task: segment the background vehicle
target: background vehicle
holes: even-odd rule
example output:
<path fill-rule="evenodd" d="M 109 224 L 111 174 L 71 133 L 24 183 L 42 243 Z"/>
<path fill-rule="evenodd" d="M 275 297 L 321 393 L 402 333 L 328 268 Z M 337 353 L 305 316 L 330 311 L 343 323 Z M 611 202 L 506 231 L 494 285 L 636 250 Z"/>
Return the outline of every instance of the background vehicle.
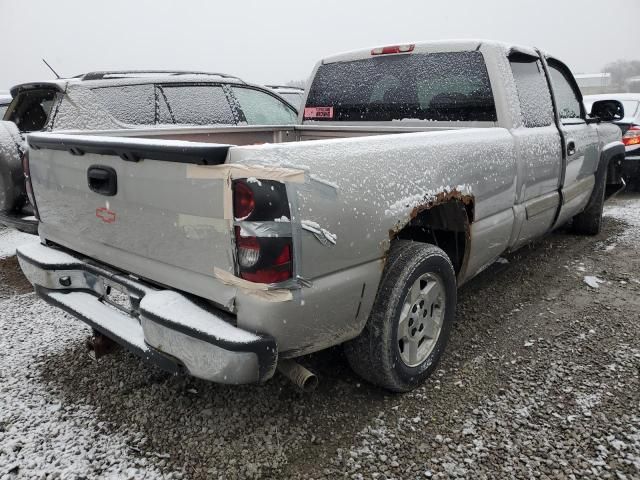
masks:
<path fill-rule="evenodd" d="M 621 102 L 624 108 L 624 118 L 615 122 L 620 128 L 623 134 L 622 140 L 625 145 L 626 154 L 625 159 L 622 165 L 622 174 L 630 189 L 640 190 L 640 93 L 624 93 L 620 94 L 611 94 L 587 96 L 583 97 L 588 110 L 595 101 L 613 99 Z"/>
<path fill-rule="evenodd" d="M 292 106 L 268 89 L 247 83 L 234 76 L 216 73 L 181 71 L 101 71 L 88 73 L 69 79 L 23 84 L 12 88 L 13 99 L 4 116 L 0 131 L 0 178 L 0 222 L 27 231 L 35 231 L 37 225 L 27 204 L 21 162 L 23 146 L 22 134 L 38 131 L 85 130 L 160 127 L 171 125 L 281 125 L 295 123 L 297 112 Z"/>
<path fill-rule="evenodd" d="M 12 99 L 13 98 L 9 95 L 0 94 L 0 118 L 2 118 L 8 107 Z"/>
<path fill-rule="evenodd" d="M 604 199 L 622 186 L 616 162 L 625 155 L 619 127 L 601 122 L 621 118 L 619 101 L 596 102 L 588 118 L 579 89 L 568 68 L 557 59 L 532 48 L 472 40 L 388 46 L 340 54 L 318 62 L 299 118 L 303 125 L 224 129 L 142 129 L 89 135 L 29 134 L 28 181 L 41 222 L 38 230 L 44 243 L 19 248 L 18 257 L 23 271 L 41 297 L 82 319 L 96 330 L 165 368 L 226 384 L 267 380 L 284 360 L 343 343 L 351 366 L 365 379 L 394 391 L 410 391 L 430 374 L 444 350 L 455 315 L 457 288 L 506 252 L 515 249 L 571 220 L 575 232 L 592 235 L 600 232 Z M 124 301 L 110 295 L 115 289 L 123 293 Z"/>
<path fill-rule="evenodd" d="M 301 108 L 304 97 L 305 92 L 303 88 L 288 86 L 267 85 L 267 87 L 274 91 L 281 96 L 297 109 Z"/>

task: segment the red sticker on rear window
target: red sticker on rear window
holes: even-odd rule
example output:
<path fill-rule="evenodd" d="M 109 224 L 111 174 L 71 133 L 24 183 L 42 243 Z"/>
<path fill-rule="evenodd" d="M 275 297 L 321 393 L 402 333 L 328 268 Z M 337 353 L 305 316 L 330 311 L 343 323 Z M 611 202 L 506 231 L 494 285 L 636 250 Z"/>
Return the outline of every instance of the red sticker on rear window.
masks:
<path fill-rule="evenodd" d="M 325 118 L 329 119 L 333 118 L 333 107 L 306 107 L 304 110 L 304 118 L 313 119 L 321 118 Z"/>

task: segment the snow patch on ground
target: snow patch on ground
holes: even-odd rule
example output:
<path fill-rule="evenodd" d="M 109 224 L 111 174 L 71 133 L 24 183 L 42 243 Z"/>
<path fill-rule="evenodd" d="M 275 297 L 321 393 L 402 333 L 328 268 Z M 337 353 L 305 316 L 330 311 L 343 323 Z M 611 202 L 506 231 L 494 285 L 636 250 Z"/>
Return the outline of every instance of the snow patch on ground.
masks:
<path fill-rule="evenodd" d="M 15 255 L 17 247 L 24 244 L 38 242 L 39 238 L 38 236 L 24 233 L 11 229 L 0 229 L 0 259 Z"/>
<path fill-rule="evenodd" d="M 599 284 L 604 283 L 605 283 L 605 281 L 597 277 L 593 276 L 584 276 L 584 282 L 590 287 L 595 289 L 599 288 Z"/>
<path fill-rule="evenodd" d="M 615 218 L 627 224 L 628 228 L 623 232 L 616 236 L 615 240 L 619 243 L 628 244 L 637 242 L 637 239 L 640 235 L 640 197 L 633 199 L 625 198 L 624 203 L 619 201 L 617 198 L 605 206 L 604 213 L 605 217 Z M 615 248 L 616 241 L 614 242 L 611 248 Z"/>
<path fill-rule="evenodd" d="M 85 338 L 89 330 L 59 310 L 37 299 L 33 293 L 0 301 L 0 427 L 0 478 L 134 478 L 161 478 L 161 472 L 149 463 L 149 459 L 133 457 L 127 445 L 129 439 L 117 432 L 112 431 L 98 415 L 95 407 L 78 403 L 69 404 L 58 392 L 39 377 L 39 366 L 49 357 L 65 350 L 70 344 L 80 342 Z"/>

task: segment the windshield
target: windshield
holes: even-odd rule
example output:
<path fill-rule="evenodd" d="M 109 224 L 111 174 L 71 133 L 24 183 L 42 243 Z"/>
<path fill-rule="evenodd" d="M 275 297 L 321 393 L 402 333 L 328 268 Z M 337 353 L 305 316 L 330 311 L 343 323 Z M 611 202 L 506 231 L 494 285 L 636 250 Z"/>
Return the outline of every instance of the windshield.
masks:
<path fill-rule="evenodd" d="M 496 112 L 487 71 L 482 54 L 476 51 L 426 54 L 391 55 L 346 62 L 330 63 L 319 67 L 311 87 L 305 110 L 305 120 L 343 121 L 386 121 L 412 119 L 438 121 L 496 121 Z"/>

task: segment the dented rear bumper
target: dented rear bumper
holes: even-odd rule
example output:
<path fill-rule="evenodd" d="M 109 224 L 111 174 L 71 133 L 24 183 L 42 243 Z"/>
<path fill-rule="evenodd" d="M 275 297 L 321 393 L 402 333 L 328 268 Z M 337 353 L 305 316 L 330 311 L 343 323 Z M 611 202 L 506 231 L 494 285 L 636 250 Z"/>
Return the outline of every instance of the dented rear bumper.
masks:
<path fill-rule="evenodd" d="M 131 277 L 94 262 L 90 262 L 51 247 L 40 244 L 31 244 L 19 248 L 17 254 L 21 267 L 27 278 L 34 286 L 36 293 L 46 301 L 66 311 L 147 361 L 171 372 L 185 371 L 193 376 L 218 383 L 240 384 L 265 381 L 274 375 L 278 354 L 276 341 L 272 337 L 243 330 L 233 325 L 233 317 L 225 312 L 203 307 L 181 294 L 171 290 L 159 290 Z M 120 291 L 118 303 L 112 299 L 112 291 Z"/>

